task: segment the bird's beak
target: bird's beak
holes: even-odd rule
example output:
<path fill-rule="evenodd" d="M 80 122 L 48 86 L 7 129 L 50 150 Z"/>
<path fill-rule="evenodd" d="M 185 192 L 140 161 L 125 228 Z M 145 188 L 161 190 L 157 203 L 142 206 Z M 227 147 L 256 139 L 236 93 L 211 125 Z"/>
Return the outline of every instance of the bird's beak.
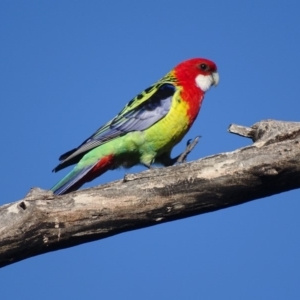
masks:
<path fill-rule="evenodd" d="M 212 85 L 217 86 L 219 82 L 219 74 L 216 72 L 215 72 L 211 74 L 213 81 Z"/>

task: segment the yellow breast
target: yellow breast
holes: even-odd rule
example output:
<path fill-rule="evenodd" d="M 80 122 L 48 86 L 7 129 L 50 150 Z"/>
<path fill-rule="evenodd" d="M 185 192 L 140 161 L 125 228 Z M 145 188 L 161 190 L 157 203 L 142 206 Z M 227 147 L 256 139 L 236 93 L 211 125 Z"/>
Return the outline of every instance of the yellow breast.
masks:
<path fill-rule="evenodd" d="M 171 108 L 169 112 L 165 117 L 149 128 L 144 132 L 145 142 L 153 149 L 150 149 L 158 154 L 171 150 L 183 137 L 187 133 L 189 126 L 189 121 L 187 116 L 188 104 L 181 99 L 179 95 L 179 90 L 173 96 L 172 104 Z"/>

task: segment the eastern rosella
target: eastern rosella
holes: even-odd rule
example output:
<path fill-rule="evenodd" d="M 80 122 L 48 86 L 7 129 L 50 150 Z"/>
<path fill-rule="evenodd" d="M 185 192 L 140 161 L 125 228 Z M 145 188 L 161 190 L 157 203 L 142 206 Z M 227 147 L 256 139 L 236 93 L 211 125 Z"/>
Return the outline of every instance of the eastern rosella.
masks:
<path fill-rule="evenodd" d="M 60 156 L 60 164 L 52 170 L 56 172 L 64 168 L 77 163 L 73 170 L 54 186 L 51 190 L 56 194 L 61 195 L 78 189 L 85 183 L 94 179 L 108 170 L 112 170 L 122 166 L 128 168 L 140 164 L 150 167 L 154 163 L 170 166 L 176 162 L 176 158 L 170 158 L 172 148 L 182 139 L 192 125 L 198 114 L 206 91 L 213 85 L 218 85 L 219 77 L 215 63 L 209 60 L 201 58 L 194 58 L 181 63 L 156 83 L 143 91 L 130 101 L 116 117 L 101 127 L 78 147 Z"/>

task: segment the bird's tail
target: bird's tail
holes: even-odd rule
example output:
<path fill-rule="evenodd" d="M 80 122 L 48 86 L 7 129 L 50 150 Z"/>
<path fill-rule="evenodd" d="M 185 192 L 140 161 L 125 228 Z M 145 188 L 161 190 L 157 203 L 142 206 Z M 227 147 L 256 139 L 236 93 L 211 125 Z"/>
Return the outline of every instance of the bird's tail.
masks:
<path fill-rule="evenodd" d="M 90 181 L 106 172 L 108 170 L 114 168 L 114 160 L 112 155 L 110 155 L 102 158 L 94 164 L 85 167 L 81 167 L 77 166 L 69 173 L 55 185 L 51 189 L 55 195 L 62 195 L 76 190 L 80 188 L 86 182 Z"/>

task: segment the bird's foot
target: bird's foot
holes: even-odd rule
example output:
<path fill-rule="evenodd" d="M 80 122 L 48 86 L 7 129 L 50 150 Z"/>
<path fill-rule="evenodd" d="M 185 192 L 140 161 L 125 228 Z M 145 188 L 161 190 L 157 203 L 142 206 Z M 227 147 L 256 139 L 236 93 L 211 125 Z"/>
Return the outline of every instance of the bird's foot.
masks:
<path fill-rule="evenodd" d="M 182 163 L 186 162 L 187 157 L 188 155 L 194 148 L 198 142 L 200 138 L 200 136 L 197 136 L 192 142 L 192 139 L 188 140 L 186 148 L 180 155 L 175 158 L 176 159 L 175 163 Z"/>
<path fill-rule="evenodd" d="M 142 165 L 149 169 L 153 169 L 153 166 L 151 164 L 143 163 L 142 164 Z"/>

